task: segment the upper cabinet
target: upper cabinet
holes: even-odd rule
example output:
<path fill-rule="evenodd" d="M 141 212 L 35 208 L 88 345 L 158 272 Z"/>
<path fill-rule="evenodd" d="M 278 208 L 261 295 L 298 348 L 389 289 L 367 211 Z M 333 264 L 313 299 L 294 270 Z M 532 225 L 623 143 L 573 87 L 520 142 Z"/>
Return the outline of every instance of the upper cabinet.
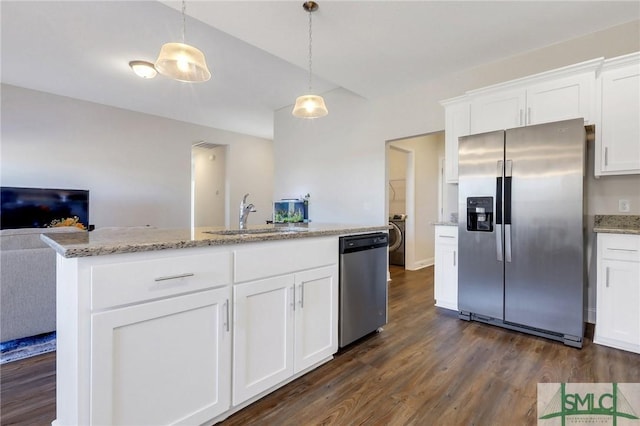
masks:
<path fill-rule="evenodd" d="M 575 118 L 583 118 L 586 124 L 593 124 L 597 121 L 596 94 L 596 73 L 603 64 L 603 57 L 523 78 L 468 92 L 463 96 L 441 102 L 445 109 L 445 132 L 446 172 L 447 182 L 455 184 L 458 180 L 458 166 L 457 162 L 458 138 L 461 136 Z"/>
<path fill-rule="evenodd" d="M 589 69 L 564 78 L 557 78 L 534 85 L 526 89 L 527 108 L 524 114 L 526 118 L 525 125 L 531 125 L 583 117 L 585 124 L 592 124 L 594 119 L 595 71 L 595 64 L 590 63 Z"/>
<path fill-rule="evenodd" d="M 471 105 L 471 134 L 482 133 L 497 130 L 516 127 L 524 125 L 524 113 L 526 106 L 526 93 L 524 89 L 490 92 L 473 98 Z"/>
<path fill-rule="evenodd" d="M 456 183 L 458 180 L 458 138 L 462 136 L 466 136 L 470 134 L 470 102 L 466 97 L 463 97 L 441 102 L 445 109 L 445 170 L 446 174 L 445 178 L 447 183 Z"/>
<path fill-rule="evenodd" d="M 586 124 L 592 124 L 595 98 L 595 83 L 596 71 L 602 63 L 602 59 L 596 59 L 556 70 L 473 91 L 467 93 L 471 100 L 471 134 L 473 134 L 575 118 L 583 118 Z"/>
<path fill-rule="evenodd" d="M 596 127 L 595 175 L 640 174 L 640 52 L 604 61 L 597 87 L 597 94 L 599 110 L 599 122 Z"/>

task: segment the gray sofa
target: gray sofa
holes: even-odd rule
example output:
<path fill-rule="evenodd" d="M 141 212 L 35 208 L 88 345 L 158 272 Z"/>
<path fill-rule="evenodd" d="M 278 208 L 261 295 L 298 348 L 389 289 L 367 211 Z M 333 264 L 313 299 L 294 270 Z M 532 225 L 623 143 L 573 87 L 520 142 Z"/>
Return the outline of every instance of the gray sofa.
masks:
<path fill-rule="evenodd" d="M 86 232 L 74 227 L 63 227 L 59 228 L 0 229 L 0 342 L 56 331 L 56 266 L 55 251 L 40 240 L 40 234 L 45 233 Z"/>

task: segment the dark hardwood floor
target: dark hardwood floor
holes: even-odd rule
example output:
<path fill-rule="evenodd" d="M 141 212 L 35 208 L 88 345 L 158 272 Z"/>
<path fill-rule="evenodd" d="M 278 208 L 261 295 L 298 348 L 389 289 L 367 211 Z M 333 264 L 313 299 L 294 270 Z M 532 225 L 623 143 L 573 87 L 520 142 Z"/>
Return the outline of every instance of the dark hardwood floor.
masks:
<path fill-rule="evenodd" d="M 536 425 L 537 382 L 640 382 L 640 355 L 595 345 L 587 338 L 582 350 L 566 347 L 560 343 L 482 324 L 460 321 L 454 313 L 433 307 L 433 268 L 413 272 L 392 267 L 389 307 L 389 322 L 382 333 L 372 335 L 340 351 L 332 361 L 276 391 L 224 421 L 223 425 Z M 31 425 L 48 424 L 55 418 L 55 356 L 49 354 L 1 366 L 2 425 L 17 424 Z"/>

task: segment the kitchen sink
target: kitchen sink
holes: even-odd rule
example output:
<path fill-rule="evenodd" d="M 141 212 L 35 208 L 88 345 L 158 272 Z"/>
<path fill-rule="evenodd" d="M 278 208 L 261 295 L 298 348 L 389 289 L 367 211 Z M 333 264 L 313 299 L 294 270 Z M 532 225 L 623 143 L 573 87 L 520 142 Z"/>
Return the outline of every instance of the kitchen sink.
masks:
<path fill-rule="evenodd" d="M 274 227 L 272 228 L 266 228 L 244 229 L 231 229 L 211 231 L 204 231 L 204 233 L 212 234 L 217 235 L 247 235 L 262 234 L 285 233 L 302 232 L 306 232 L 309 230 L 307 228 L 295 227 Z"/>

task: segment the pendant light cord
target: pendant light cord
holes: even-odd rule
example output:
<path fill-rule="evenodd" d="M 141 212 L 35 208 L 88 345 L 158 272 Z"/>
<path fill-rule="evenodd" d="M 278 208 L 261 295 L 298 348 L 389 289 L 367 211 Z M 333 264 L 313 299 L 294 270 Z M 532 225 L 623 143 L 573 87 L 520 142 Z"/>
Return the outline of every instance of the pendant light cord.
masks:
<path fill-rule="evenodd" d="M 186 29 L 185 31 L 186 25 L 186 0 L 182 0 L 182 43 L 185 44 L 185 39 L 186 41 L 185 35 Z"/>
<path fill-rule="evenodd" d="M 312 10 L 309 10 L 309 43 L 308 52 L 309 58 L 308 62 L 309 68 L 309 91 L 311 94 L 312 84 Z"/>

